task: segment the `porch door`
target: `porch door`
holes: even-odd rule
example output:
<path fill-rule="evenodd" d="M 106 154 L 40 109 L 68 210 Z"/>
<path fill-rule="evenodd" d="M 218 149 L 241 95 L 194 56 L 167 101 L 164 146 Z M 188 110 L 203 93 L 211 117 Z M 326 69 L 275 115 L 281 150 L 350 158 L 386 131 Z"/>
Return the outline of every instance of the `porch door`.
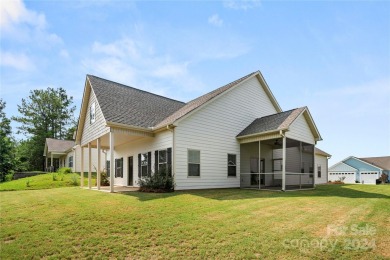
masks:
<path fill-rule="evenodd" d="M 133 156 L 129 156 L 131 157 L 128 157 L 128 186 L 132 186 L 134 185 L 133 182 Z"/>

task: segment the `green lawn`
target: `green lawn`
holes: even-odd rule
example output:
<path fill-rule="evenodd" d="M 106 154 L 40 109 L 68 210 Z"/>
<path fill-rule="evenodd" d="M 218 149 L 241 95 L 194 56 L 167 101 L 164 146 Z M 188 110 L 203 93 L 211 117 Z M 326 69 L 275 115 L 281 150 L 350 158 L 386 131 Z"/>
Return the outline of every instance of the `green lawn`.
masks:
<path fill-rule="evenodd" d="M 166 259 L 170 258 L 183 259 L 215 258 L 219 259 L 236 258 L 255 258 L 302 259 L 325 258 L 330 259 L 341 258 L 348 259 L 357 258 L 374 259 L 389 258 L 390 232 L 389 228 L 390 210 L 390 185 L 325 185 L 311 191 L 277 192 L 231 189 L 178 192 L 163 194 L 154 194 L 135 192 L 113 194 L 71 187 L 41 190 L 9 191 L 0 192 L 1 200 L 1 259 L 40 258 L 93 258 Z M 345 228 L 345 234 L 336 234 L 335 230 Z M 332 233 L 327 235 L 327 228 L 331 227 Z M 323 248 L 318 247 L 322 242 Z"/>
<path fill-rule="evenodd" d="M 78 183 L 76 186 L 80 185 L 80 174 L 78 173 L 61 174 L 55 173 L 48 173 L 24 178 L 7 182 L 0 183 L 0 191 L 7 191 L 26 190 L 49 189 L 53 188 L 66 187 L 70 187 L 75 186 L 72 182 L 73 174 L 77 179 Z M 87 186 L 88 184 L 88 173 L 84 173 L 84 185 Z M 92 185 L 95 186 L 96 184 L 96 173 L 92 173 Z M 57 180 L 53 180 L 53 175 L 56 176 Z"/>

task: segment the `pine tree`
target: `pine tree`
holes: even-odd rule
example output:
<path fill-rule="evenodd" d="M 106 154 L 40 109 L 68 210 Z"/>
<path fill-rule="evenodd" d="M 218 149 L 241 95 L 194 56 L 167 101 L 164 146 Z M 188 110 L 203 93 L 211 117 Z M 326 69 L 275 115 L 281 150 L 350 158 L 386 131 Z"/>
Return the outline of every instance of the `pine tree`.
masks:
<path fill-rule="evenodd" d="M 29 160 L 30 170 L 43 169 L 43 155 L 45 140 L 47 138 L 65 139 L 69 128 L 73 127 L 75 106 L 73 106 L 73 98 L 68 96 L 63 88 L 48 88 L 45 90 L 33 90 L 27 99 L 22 99 L 21 105 L 18 105 L 18 110 L 21 116 L 11 118 L 21 124 L 18 128 L 18 132 L 23 134 L 28 138 L 27 143 L 30 149 L 31 153 Z"/>

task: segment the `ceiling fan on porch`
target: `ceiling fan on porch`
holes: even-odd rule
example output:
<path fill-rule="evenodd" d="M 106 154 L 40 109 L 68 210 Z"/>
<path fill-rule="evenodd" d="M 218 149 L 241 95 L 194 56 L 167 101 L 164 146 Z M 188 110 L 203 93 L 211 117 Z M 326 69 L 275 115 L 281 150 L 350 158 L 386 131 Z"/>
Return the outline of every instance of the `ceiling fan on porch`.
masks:
<path fill-rule="evenodd" d="M 280 146 L 281 144 L 279 140 L 280 139 L 276 139 L 274 143 L 275 146 Z"/>

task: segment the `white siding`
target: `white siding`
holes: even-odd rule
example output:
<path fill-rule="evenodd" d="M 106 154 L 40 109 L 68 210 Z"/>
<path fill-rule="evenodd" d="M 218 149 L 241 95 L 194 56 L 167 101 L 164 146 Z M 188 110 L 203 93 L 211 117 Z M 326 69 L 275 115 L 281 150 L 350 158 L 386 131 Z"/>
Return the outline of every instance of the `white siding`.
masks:
<path fill-rule="evenodd" d="M 278 113 L 256 78 L 252 78 L 241 85 L 224 94 L 219 98 L 217 98 L 179 123 L 178 127 L 175 128 L 175 135 L 176 149 L 174 152 L 176 163 L 175 181 L 177 185 L 176 189 L 192 189 L 215 188 L 240 187 L 239 171 L 240 167 L 240 145 L 236 139 L 236 135 L 240 132 L 255 119 L 261 117 L 276 113 Z M 200 177 L 187 177 L 187 150 L 189 149 L 193 149 L 200 150 L 201 161 L 200 172 Z M 227 177 L 227 154 L 237 154 L 237 177 Z"/>
<path fill-rule="evenodd" d="M 318 155 L 316 153 L 315 158 L 315 167 L 314 171 L 315 177 L 315 184 L 320 184 L 329 182 L 328 181 L 328 160 L 326 156 Z M 321 178 L 318 177 L 318 166 L 321 166 Z"/>
<path fill-rule="evenodd" d="M 109 127 L 106 126 L 105 120 L 102 112 L 98 103 L 96 99 L 96 97 L 92 89 L 91 90 L 87 110 L 85 117 L 84 126 L 82 135 L 81 140 L 81 144 L 84 145 L 96 139 L 104 134 L 109 132 Z M 90 112 L 91 104 L 95 102 L 95 122 L 91 124 L 89 116 L 90 116 Z"/>
<path fill-rule="evenodd" d="M 173 148 L 172 136 L 173 136 L 171 131 L 164 131 L 156 134 L 155 137 L 145 137 L 136 141 L 128 143 L 115 147 L 114 156 L 115 159 L 123 158 L 123 178 L 115 178 L 114 184 L 120 186 L 127 186 L 128 182 L 128 157 L 133 156 L 133 176 L 134 186 L 138 186 L 138 153 L 144 153 L 151 152 L 152 159 L 151 162 L 152 172 L 155 171 L 154 167 L 155 163 L 154 152 L 157 150 L 161 150 L 169 148 Z M 108 149 L 108 156 L 110 151 Z M 109 161 L 109 155 L 108 158 Z"/>
<path fill-rule="evenodd" d="M 313 144 L 315 144 L 315 140 L 310 128 L 303 114 L 302 113 L 292 124 L 288 132 L 286 132 L 286 137 L 297 140 L 302 141 L 306 143 Z"/>
<path fill-rule="evenodd" d="M 68 165 L 68 158 L 73 155 L 73 161 L 74 167 L 72 170 L 75 172 L 81 172 L 81 148 L 78 144 L 75 149 L 75 153 L 74 151 L 69 152 L 67 156 L 66 164 Z M 91 149 L 92 161 L 92 172 L 96 172 L 95 167 L 97 168 L 97 149 L 93 148 Z M 88 157 L 88 148 L 84 148 L 84 172 L 88 172 Z M 105 152 L 104 154 L 102 149 L 101 151 L 101 163 L 100 168 L 102 171 L 105 167 Z"/>

